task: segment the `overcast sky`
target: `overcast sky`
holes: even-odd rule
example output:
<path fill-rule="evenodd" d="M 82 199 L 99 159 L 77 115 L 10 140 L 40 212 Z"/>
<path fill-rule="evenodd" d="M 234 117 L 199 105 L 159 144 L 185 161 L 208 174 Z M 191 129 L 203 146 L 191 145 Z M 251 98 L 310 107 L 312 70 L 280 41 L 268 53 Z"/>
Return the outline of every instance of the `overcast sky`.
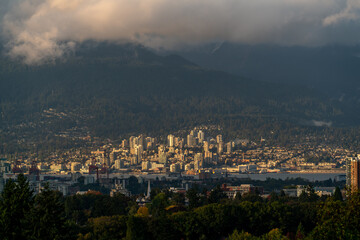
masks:
<path fill-rule="evenodd" d="M 210 42 L 226 41 L 255 44 L 260 43 L 266 43 L 284 45 L 295 45 L 314 46 L 337 43 L 344 44 L 357 44 L 360 40 L 360 0 L 27 0 L 26 0 L 0 0 L 0 23 L 2 36 L 7 42 L 8 53 L 14 57 L 23 57 L 26 63 L 38 63 L 48 59 L 60 57 L 67 52 L 75 48 L 76 44 L 85 40 L 112 41 L 116 42 L 135 41 L 150 47 L 157 48 L 173 49 L 185 45 L 193 45 Z"/>

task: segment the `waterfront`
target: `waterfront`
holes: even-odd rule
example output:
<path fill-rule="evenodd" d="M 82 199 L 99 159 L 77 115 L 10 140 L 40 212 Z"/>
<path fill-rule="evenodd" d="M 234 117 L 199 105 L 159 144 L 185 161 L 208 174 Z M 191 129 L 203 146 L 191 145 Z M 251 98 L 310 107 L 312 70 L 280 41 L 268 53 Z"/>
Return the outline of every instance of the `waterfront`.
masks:
<path fill-rule="evenodd" d="M 345 178 L 345 172 L 329 173 L 312 173 L 294 172 L 292 173 L 270 173 L 258 174 L 256 173 L 252 174 L 240 173 L 232 174 L 228 174 L 228 177 L 243 178 L 248 178 L 252 180 L 258 180 L 265 181 L 267 178 L 280 179 L 284 180 L 293 178 L 302 178 L 308 180 L 312 182 L 318 181 L 322 181 L 330 179 L 339 181 Z M 167 174 L 110 174 L 110 177 L 129 178 L 131 175 L 142 178 L 145 180 L 166 179 L 175 179 L 179 178 L 175 176 L 170 176 Z M 198 180 L 198 175 L 181 175 L 184 177 L 193 177 Z"/>
<path fill-rule="evenodd" d="M 298 173 L 275 173 L 255 174 L 231 174 L 231 176 L 241 178 L 249 178 L 252 180 L 260 180 L 264 181 L 268 178 L 280 179 L 284 180 L 292 178 L 301 178 L 306 179 L 313 182 L 316 181 L 322 181 L 326 180 L 331 179 L 333 180 L 339 176 L 342 176 L 346 174 L 344 173 L 300 173 L 296 172 Z"/>

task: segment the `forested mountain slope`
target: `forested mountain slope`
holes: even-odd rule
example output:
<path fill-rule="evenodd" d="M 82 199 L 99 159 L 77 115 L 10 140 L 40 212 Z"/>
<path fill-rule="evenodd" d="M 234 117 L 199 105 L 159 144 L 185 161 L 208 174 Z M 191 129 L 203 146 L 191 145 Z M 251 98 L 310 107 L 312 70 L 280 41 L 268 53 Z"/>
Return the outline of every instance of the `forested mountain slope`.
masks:
<path fill-rule="evenodd" d="M 26 66 L 3 57 L 0 64 L 0 90 L 1 124 L 2 131 L 9 131 L 14 125 L 45 120 L 41 118 L 41 114 L 50 108 L 78 117 L 61 118 L 50 124 L 52 130 L 62 131 L 75 126 L 86 126 L 93 135 L 111 137 L 136 132 L 163 132 L 201 124 L 220 124 L 225 127 L 237 126 L 236 121 L 263 124 L 269 122 L 285 121 L 286 122 L 306 124 L 313 120 L 328 121 L 338 125 L 359 123 L 358 111 L 313 90 L 303 87 L 264 82 L 238 77 L 224 72 L 205 69 L 176 55 L 160 56 L 141 46 L 132 44 L 115 45 L 86 43 L 82 45 L 72 56 L 39 66 Z"/>

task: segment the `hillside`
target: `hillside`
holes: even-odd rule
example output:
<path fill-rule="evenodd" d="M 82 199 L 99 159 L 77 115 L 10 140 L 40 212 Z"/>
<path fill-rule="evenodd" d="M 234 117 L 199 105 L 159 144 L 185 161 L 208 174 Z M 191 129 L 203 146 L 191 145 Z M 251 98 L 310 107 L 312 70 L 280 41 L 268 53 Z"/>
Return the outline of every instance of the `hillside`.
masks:
<path fill-rule="evenodd" d="M 14 131 L 18 136 L 37 136 L 41 139 L 79 128 L 93 136 L 116 138 L 128 134 L 141 132 L 159 134 L 201 124 L 218 124 L 229 130 L 240 127 L 255 129 L 272 123 L 313 124 L 313 119 L 340 125 L 359 122 L 355 111 L 348 112 L 338 101 L 330 101 L 327 96 L 305 87 L 263 82 L 242 78 L 219 71 L 204 69 L 176 55 L 160 56 L 141 46 L 129 44 L 119 45 L 97 44 L 87 43 L 71 56 L 64 60 L 40 66 L 24 66 L 2 57 L 0 68 L 1 124 L 2 137 L 6 142 Z M 356 117 L 349 118 L 349 113 Z"/>
<path fill-rule="evenodd" d="M 302 85 L 320 90 L 326 92 L 330 92 L 338 97 L 342 96 L 346 98 L 350 95 L 358 95 L 357 89 L 360 87 L 360 60 L 359 56 L 360 50 L 360 46 L 338 46 L 308 47 L 292 46 L 292 47 L 268 45 L 253 45 L 239 44 L 224 42 L 226 43 L 204 45 L 197 48 L 187 49 L 177 53 L 181 55 L 203 67 L 220 70 L 237 75 L 249 77 L 262 81 Z"/>

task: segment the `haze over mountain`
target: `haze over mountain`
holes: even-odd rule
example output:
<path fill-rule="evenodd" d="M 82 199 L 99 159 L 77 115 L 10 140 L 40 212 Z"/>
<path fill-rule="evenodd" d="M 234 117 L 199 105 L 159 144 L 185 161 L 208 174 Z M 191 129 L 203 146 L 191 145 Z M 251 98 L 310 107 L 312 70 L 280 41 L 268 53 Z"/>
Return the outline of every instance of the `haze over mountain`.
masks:
<path fill-rule="evenodd" d="M 224 71 L 241 76 L 252 78 L 263 81 L 291 84 L 302 85 L 324 91 L 344 100 L 344 97 L 358 97 L 360 89 L 360 46 L 342 46 L 338 45 L 319 47 L 289 47 L 269 45 L 250 45 L 231 43 L 224 43 L 210 44 L 177 52 L 179 54 L 203 67 Z"/>
<path fill-rule="evenodd" d="M 219 124 L 228 127 L 229 119 L 239 122 L 255 122 L 260 120 L 259 124 L 266 122 L 291 122 L 297 124 L 318 124 L 322 121 L 340 125 L 357 123 L 358 117 L 355 110 L 314 91 L 307 88 L 292 87 L 287 85 L 262 82 L 239 77 L 219 71 L 206 70 L 177 55 L 160 56 L 141 46 L 132 44 L 117 45 L 89 42 L 80 47 L 76 53 L 65 60 L 39 66 L 28 66 L 16 63 L 6 58 L 2 58 L 0 66 L 0 87 L 1 125 L 4 130 L 15 125 L 32 122 L 47 122 L 40 117 L 43 112 L 51 108 L 66 114 L 75 113 L 79 116 L 69 120 L 65 117 L 55 121 L 56 127 L 52 126 L 49 131 L 57 130 L 62 131 L 77 126 L 85 126 L 94 134 L 100 136 L 116 136 L 133 132 L 162 132 L 200 124 Z"/>

